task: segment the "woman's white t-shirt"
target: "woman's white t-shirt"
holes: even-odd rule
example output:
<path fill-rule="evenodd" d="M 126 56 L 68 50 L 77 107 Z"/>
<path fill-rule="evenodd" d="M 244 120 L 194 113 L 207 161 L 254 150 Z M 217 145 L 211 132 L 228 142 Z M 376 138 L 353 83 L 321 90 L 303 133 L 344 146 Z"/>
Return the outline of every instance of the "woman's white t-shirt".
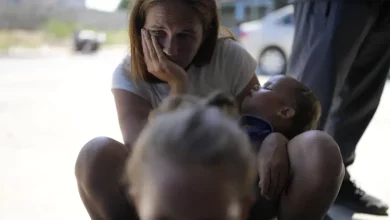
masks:
<path fill-rule="evenodd" d="M 188 92 L 190 94 L 200 96 L 206 96 L 217 90 L 229 93 L 230 94 L 236 96 L 244 89 L 254 75 L 257 64 L 255 60 L 251 56 L 238 42 L 228 38 L 219 38 L 211 61 L 209 64 L 200 67 L 190 66 L 187 71 L 189 83 Z M 168 96 L 170 88 L 166 83 L 151 84 L 141 80 L 134 81 L 129 78 L 130 74 L 130 57 L 128 56 L 116 69 L 113 75 L 112 84 L 112 89 L 122 89 L 135 94 L 145 99 L 151 104 L 155 109 L 163 99 Z"/>

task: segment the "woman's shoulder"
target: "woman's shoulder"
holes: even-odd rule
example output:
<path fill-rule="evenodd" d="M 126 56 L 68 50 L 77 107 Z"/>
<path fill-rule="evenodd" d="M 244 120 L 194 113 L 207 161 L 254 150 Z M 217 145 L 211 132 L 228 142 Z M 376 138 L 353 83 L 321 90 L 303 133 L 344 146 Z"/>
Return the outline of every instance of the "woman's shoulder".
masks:
<path fill-rule="evenodd" d="M 231 70 L 232 71 L 244 65 L 248 65 L 252 67 L 256 66 L 256 61 L 247 51 L 241 44 L 234 39 L 227 37 L 220 37 L 217 41 L 212 60 L 210 64 L 215 67 L 222 71 L 227 71 Z"/>
<path fill-rule="evenodd" d="M 151 99 L 150 98 L 149 96 L 150 90 L 149 92 L 150 89 L 146 82 L 145 82 L 141 80 L 133 80 L 131 76 L 131 59 L 130 55 L 127 55 L 117 66 L 114 71 L 112 76 L 112 80 L 111 89 L 120 89 L 128 91 L 132 93 L 140 96 L 147 100 Z"/>
<path fill-rule="evenodd" d="M 221 55 L 225 57 L 234 56 L 238 54 L 240 54 L 247 53 L 246 49 L 235 39 L 234 39 L 231 37 L 219 37 L 217 41 L 217 42 L 215 50 L 215 55 Z"/>
<path fill-rule="evenodd" d="M 218 39 L 211 63 L 210 64 L 210 68 L 208 72 L 207 70 L 208 78 L 223 84 L 221 87 L 224 87 L 231 92 L 230 93 L 234 95 L 238 95 L 245 87 L 254 76 L 257 65 L 256 61 L 247 51 L 241 44 L 233 39 L 227 37 L 223 37 Z"/>
<path fill-rule="evenodd" d="M 112 80 L 112 88 L 115 89 L 120 89 L 129 90 L 129 88 L 127 87 L 131 86 L 132 83 L 133 85 L 133 81 L 130 76 L 131 70 L 131 66 L 130 55 L 127 55 L 124 59 L 120 61 L 118 65 L 116 67 L 113 73 Z"/>
<path fill-rule="evenodd" d="M 212 65 L 216 65 L 220 68 L 225 67 L 224 69 L 229 68 L 233 68 L 239 66 L 243 64 L 252 66 L 255 65 L 256 61 L 241 44 L 234 39 L 227 37 L 220 37 L 217 41 L 213 56 L 211 63 Z"/>
<path fill-rule="evenodd" d="M 130 79 L 131 67 L 131 55 L 129 54 L 127 55 L 126 55 L 124 59 L 121 61 L 120 65 L 126 75 L 128 75 Z"/>

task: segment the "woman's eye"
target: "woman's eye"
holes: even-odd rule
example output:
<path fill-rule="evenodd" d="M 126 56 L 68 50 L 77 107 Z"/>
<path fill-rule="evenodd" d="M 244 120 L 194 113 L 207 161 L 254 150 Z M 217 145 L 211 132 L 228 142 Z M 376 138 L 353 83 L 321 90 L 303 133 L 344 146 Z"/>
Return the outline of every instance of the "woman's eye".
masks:
<path fill-rule="evenodd" d="M 152 30 L 150 31 L 151 35 L 158 37 L 158 36 L 162 36 L 163 35 L 163 31 L 157 30 Z"/>
<path fill-rule="evenodd" d="M 183 39 L 188 39 L 192 37 L 191 35 L 187 34 L 179 34 L 179 37 Z"/>

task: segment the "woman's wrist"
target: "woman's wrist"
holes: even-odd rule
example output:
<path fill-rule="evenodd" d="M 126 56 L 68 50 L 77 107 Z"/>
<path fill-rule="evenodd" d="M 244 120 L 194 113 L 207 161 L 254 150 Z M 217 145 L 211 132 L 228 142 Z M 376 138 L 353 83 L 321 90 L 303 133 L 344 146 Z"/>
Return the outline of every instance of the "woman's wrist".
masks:
<path fill-rule="evenodd" d="M 287 147 L 289 141 L 283 134 L 275 132 L 269 134 L 263 141 L 260 147 L 259 152 L 263 149 L 265 148 L 269 149 L 273 149 L 277 147 Z"/>
<path fill-rule="evenodd" d="M 187 93 L 188 85 L 188 79 L 183 79 L 185 80 L 176 81 L 169 83 L 168 83 L 170 87 L 170 91 L 169 95 L 183 94 Z"/>

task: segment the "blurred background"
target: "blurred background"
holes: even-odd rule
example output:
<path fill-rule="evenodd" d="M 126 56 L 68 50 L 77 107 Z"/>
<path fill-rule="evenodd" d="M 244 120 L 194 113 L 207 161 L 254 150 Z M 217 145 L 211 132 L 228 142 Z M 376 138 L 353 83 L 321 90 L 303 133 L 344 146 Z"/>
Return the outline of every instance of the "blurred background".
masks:
<path fill-rule="evenodd" d="M 127 28 L 127 18 L 128 12 L 131 7 L 131 0 L 112 0 L 108 1 L 100 0 L 0 0 L 0 50 L 4 55 L 4 52 L 12 52 L 18 49 L 58 47 L 72 47 L 77 51 L 98 51 L 101 45 L 107 45 L 126 44 L 128 40 L 126 26 Z M 266 13 L 278 8 L 282 7 L 287 4 L 287 0 L 247 0 L 243 1 L 223 0 L 219 0 L 221 12 L 221 19 L 222 25 L 232 28 L 239 36 L 238 26 L 243 22 L 255 20 L 263 17 Z"/>
<path fill-rule="evenodd" d="M 80 148 L 90 139 L 97 136 L 108 136 L 121 140 L 113 99 L 110 89 L 111 77 L 113 71 L 129 51 L 127 29 L 128 12 L 131 7 L 128 0 L 0 0 L 0 220 L 32 220 L 89 219 L 79 197 L 74 175 L 74 164 Z M 285 74 L 290 54 L 293 37 L 293 8 L 287 4 L 287 0 L 219 0 L 222 25 L 230 28 L 240 42 L 259 63 L 257 72 L 262 83 L 268 76 L 276 74 Z M 390 122 L 390 87 L 387 83 L 378 112 L 357 148 L 357 160 L 350 171 L 361 186 L 372 194 L 390 204 L 390 173 L 384 168 L 390 165 L 388 158 L 390 152 L 387 138 Z M 354 214 L 336 207 L 330 210 L 337 220 L 352 219 L 388 219 Z M 383 172 L 380 175 L 373 171 Z"/>

